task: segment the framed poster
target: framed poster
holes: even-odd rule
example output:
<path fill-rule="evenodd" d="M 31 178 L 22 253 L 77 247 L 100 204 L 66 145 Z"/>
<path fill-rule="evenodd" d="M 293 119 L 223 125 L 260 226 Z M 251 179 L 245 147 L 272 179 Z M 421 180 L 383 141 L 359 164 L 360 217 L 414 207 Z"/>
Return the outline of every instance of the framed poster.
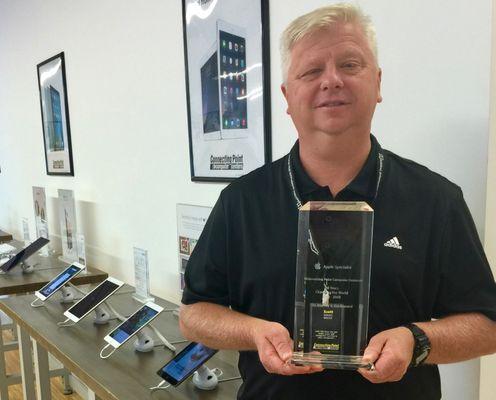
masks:
<path fill-rule="evenodd" d="M 183 0 L 183 23 L 188 119 L 191 179 L 195 181 L 231 181 L 271 161 L 270 80 L 270 57 L 268 11 L 268 0 Z"/>
<path fill-rule="evenodd" d="M 74 176 L 70 128 L 68 105 L 65 68 L 64 54 L 63 52 L 48 59 L 37 65 L 41 112 L 44 140 L 46 167 L 47 175 L 63 175 Z"/>

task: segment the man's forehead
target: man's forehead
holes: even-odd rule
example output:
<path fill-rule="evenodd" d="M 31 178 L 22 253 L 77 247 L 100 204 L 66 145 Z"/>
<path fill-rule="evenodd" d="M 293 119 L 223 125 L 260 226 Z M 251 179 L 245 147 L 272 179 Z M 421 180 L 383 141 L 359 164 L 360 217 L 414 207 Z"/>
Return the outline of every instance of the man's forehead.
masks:
<path fill-rule="evenodd" d="M 301 39 L 293 48 L 291 52 L 291 62 L 292 66 L 314 60 L 325 59 L 337 57 L 357 56 L 364 57 L 368 56 L 373 57 L 368 43 L 364 37 L 346 33 L 338 36 L 330 34 L 329 32 L 321 31 L 320 34 L 315 34 L 310 37 Z"/>
<path fill-rule="evenodd" d="M 317 50 L 336 45 L 349 43 L 350 45 L 354 43 L 359 47 L 364 46 L 368 48 L 368 42 L 362 28 L 355 24 L 349 23 L 337 23 L 330 27 L 321 28 L 306 35 L 296 42 L 292 49 L 292 52 L 301 52 L 307 50 Z"/>

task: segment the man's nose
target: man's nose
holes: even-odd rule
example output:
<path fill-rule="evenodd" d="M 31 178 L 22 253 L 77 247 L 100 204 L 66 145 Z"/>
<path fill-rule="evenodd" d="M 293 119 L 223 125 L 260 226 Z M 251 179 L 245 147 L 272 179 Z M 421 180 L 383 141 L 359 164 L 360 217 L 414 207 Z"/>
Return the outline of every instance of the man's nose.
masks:
<path fill-rule="evenodd" d="M 330 66 L 325 69 L 320 86 L 320 90 L 339 89 L 344 86 L 343 81 L 340 74 L 338 69 L 334 66 Z"/>

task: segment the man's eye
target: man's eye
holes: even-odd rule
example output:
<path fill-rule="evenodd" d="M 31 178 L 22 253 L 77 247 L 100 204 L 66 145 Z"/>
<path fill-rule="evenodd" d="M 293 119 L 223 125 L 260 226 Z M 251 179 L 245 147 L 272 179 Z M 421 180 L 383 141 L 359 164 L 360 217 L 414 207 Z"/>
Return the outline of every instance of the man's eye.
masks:
<path fill-rule="evenodd" d="M 314 68 L 305 72 L 300 76 L 303 77 L 309 77 L 313 76 L 317 74 L 322 70 L 318 68 Z"/>
<path fill-rule="evenodd" d="M 346 70 L 355 70 L 360 68 L 360 64 L 357 62 L 346 62 L 342 64 L 341 67 Z"/>

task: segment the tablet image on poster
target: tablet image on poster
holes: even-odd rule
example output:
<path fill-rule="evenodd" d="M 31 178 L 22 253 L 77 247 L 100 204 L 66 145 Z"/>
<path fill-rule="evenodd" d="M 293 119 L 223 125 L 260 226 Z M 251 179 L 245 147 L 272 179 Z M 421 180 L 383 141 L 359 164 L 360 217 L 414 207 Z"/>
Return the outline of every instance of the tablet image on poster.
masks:
<path fill-rule="evenodd" d="M 268 37 L 266 31 L 267 2 L 259 0 L 227 0 L 211 1 L 183 0 L 183 22 L 186 53 L 190 147 L 191 170 L 192 180 L 231 180 L 245 174 L 270 161 L 269 57 L 268 50 Z"/>

